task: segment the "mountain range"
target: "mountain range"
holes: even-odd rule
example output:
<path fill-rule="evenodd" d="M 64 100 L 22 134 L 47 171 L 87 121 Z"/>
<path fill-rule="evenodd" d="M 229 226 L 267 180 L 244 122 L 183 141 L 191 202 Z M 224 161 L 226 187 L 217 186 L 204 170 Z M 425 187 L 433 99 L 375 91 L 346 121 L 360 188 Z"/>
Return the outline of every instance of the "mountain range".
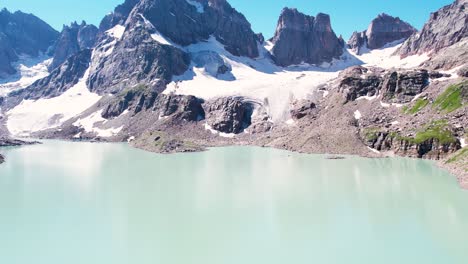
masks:
<path fill-rule="evenodd" d="M 58 32 L 33 15 L 3 9 L 0 14 L 0 104 L 2 112 L 0 135 L 7 137 L 23 137 L 130 142 L 133 146 L 152 151 L 166 153 L 202 150 L 206 147 L 224 145 L 258 145 L 312 153 L 353 154 L 376 157 L 395 155 L 441 160 L 443 165 L 457 175 L 462 186 L 468 187 L 466 140 L 468 136 L 468 25 L 468 0 L 458 0 L 434 12 L 420 31 L 401 19 L 387 14 L 379 14 L 363 32 L 358 29 L 347 42 L 332 29 L 330 16 L 322 13 L 312 16 L 293 8 L 284 8 L 279 16 L 274 36 L 266 41 L 261 33 L 254 32 L 246 18 L 224 0 L 127 0 L 104 18 L 98 26 L 75 22 Z"/>

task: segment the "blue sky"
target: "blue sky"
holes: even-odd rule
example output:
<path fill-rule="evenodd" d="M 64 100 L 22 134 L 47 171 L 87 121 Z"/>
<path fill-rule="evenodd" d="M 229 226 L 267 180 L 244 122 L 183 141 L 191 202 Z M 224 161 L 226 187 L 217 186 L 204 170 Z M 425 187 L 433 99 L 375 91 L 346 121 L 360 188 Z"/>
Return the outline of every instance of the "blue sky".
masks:
<path fill-rule="evenodd" d="M 330 14 L 333 28 L 337 34 L 342 34 L 347 40 L 354 30 L 364 30 L 372 19 L 382 12 L 399 17 L 420 29 L 428 18 L 430 13 L 445 5 L 450 4 L 454 0 L 362 0 L 356 1 L 344 0 L 228 0 L 235 8 L 244 14 L 251 23 L 254 31 L 263 33 L 268 38 L 273 35 L 280 12 L 283 7 L 295 7 L 307 14 L 315 16 L 318 12 Z M 63 24 L 68 24 L 73 21 L 79 21 L 83 20 L 98 25 L 103 16 L 113 10 L 116 5 L 121 3 L 125 0 L 1 0 L 0 8 L 6 7 L 11 11 L 21 10 L 28 13 L 32 13 L 44 20 L 59 31 Z"/>

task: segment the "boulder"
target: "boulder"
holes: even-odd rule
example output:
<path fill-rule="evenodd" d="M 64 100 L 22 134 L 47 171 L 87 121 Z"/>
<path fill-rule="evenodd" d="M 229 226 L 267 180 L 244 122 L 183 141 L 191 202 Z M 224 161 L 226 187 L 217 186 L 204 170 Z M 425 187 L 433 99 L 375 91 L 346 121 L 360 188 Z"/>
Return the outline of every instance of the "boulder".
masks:
<path fill-rule="evenodd" d="M 243 98 L 237 97 L 227 97 L 223 98 L 219 98 L 213 101 L 208 103 L 205 107 L 207 114 L 207 124 L 217 131 L 225 133 L 232 133 L 237 134 L 241 132 L 250 125 L 252 121 L 251 119 L 254 108 L 252 104 L 244 101 Z"/>

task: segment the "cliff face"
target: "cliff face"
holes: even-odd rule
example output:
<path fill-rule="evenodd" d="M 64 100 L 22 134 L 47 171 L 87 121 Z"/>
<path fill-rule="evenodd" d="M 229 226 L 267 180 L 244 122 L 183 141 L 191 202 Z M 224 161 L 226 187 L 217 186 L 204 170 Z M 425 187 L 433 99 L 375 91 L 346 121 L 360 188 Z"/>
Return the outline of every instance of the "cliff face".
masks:
<path fill-rule="evenodd" d="M 404 40 L 408 38 L 418 31 L 410 25 L 399 18 L 390 16 L 386 14 L 381 14 L 372 21 L 368 27 L 368 29 L 362 32 L 354 32 L 349 41 L 348 42 L 348 46 L 357 53 L 360 54 L 363 48 L 372 49 L 379 49 L 390 43 L 400 40 Z"/>
<path fill-rule="evenodd" d="M 93 91 L 101 94 L 106 93 L 118 93 L 127 88 L 135 86 L 141 83 L 145 84 L 154 88 L 160 90 L 165 88 L 165 84 L 171 81 L 173 75 L 179 75 L 183 73 L 187 70 L 190 63 L 190 57 L 183 51 L 175 46 L 163 44 L 153 39 L 152 34 L 155 30 L 154 26 L 137 12 L 128 19 L 125 30 L 121 36 L 107 36 L 108 39 L 97 45 L 88 82 L 88 87 Z"/>
<path fill-rule="evenodd" d="M 442 49 L 453 45 L 460 42 L 468 37 L 468 0 L 457 0 L 450 5 L 446 6 L 431 14 L 429 21 L 424 26 L 421 32 L 413 34 L 400 48 L 398 52 L 403 57 L 416 54 L 431 52 L 435 53 Z"/>
<path fill-rule="evenodd" d="M 11 13 L 6 9 L 0 10 L 0 78 L 6 77 L 8 75 L 15 73 L 15 69 L 12 67 L 12 63 L 18 60 L 18 54 L 24 54 L 32 57 L 36 57 L 41 53 L 47 53 L 48 49 L 52 46 L 58 36 L 58 32 L 43 21 L 33 15 L 20 12 Z"/>
<path fill-rule="evenodd" d="M 276 64 L 282 66 L 286 66 L 304 63 L 315 64 L 319 64 L 330 61 L 334 58 L 339 58 L 343 53 L 343 42 L 335 34 L 332 29 L 329 16 L 325 14 L 319 13 L 316 17 L 308 16 L 300 12 L 296 9 L 284 8 L 279 19 L 275 34 L 272 40 L 274 45 L 271 52 Z"/>
<path fill-rule="evenodd" d="M 244 16 L 229 5 L 228 1 L 222 0 L 142 0 L 136 6 L 131 16 L 142 15 L 161 33 L 177 44 L 184 46 L 208 39 L 211 35 L 224 45 L 227 51 L 237 56 L 245 56 L 253 58 L 258 56 L 257 38 L 256 34 L 252 31 L 250 24 Z"/>
<path fill-rule="evenodd" d="M 82 50 L 91 48 L 95 45 L 97 36 L 98 30 L 94 25 L 88 25 L 83 21 L 81 24 L 73 23 L 69 26 L 64 26 L 59 38 L 54 47 L 53 61 L 49 67 L 50 70 L 53 70 L 57 68 L 71 56 L 77 53 Z"/>
<path fill-rule="evenodd" d="M 115 8 L 113 12 L 105 16 L 102 20 L 99 26 L 99 31 L 102 33 L 112 28 L 117 25 L 123 25 L 128 17 L 130 13 L 135 6 L 140 0 L 125 0 L 124 4 L 119 5 Z"/>

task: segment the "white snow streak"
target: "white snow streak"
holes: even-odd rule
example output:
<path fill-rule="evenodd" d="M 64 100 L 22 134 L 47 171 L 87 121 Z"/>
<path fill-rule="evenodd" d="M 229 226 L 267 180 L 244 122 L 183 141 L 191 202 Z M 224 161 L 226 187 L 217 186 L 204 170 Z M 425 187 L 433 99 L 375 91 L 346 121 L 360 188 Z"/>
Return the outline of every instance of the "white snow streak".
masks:
<path fill-rule="evenodd" d="M 198 13 L 204 13 L 204 8 L 202 4 L 194 0 L 186 0 L 187 3 L 195 7 Z"/>

